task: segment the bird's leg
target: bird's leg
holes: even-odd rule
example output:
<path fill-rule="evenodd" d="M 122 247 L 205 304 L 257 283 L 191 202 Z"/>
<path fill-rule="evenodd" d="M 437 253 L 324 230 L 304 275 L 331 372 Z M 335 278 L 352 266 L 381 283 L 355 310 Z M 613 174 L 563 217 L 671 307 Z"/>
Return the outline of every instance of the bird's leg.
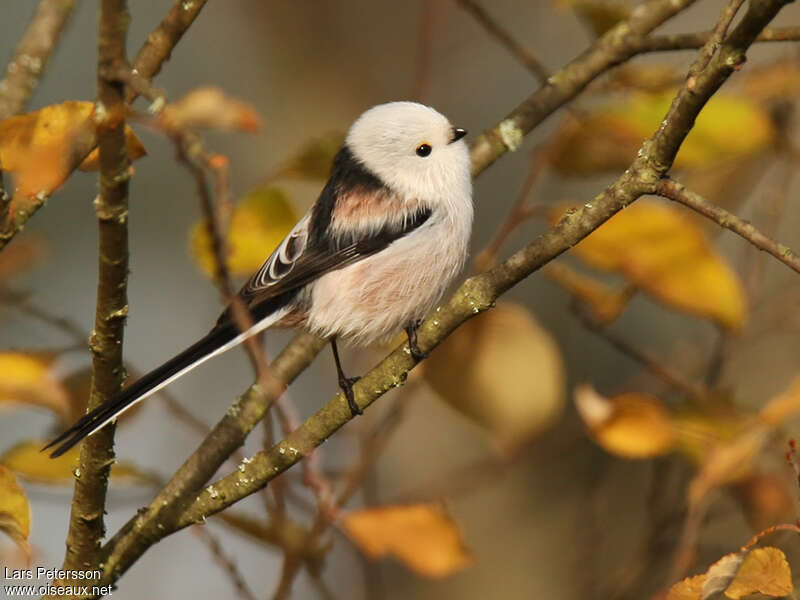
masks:
<path fill-rule="evenodd" d="M 337 369 L 339 385 L 347 400 L 352 416 L 359 415 L 363 412 L 359 406 L 355 402 L 352 385 L 360 379 L 360 377 L 346 377 L 342 369 L 335 337 L 331 337 L 331 345 Z"/>
<path fill-rule="evenodd" d="M 413 358 L 418 362 L 428 357 L 429 353 L 424 352 L 419 348 L 417 340 L 417 330 L 421 322 L 422 321 L 414 321 L 405 328 L 408 338 L 410 352 Z"/>

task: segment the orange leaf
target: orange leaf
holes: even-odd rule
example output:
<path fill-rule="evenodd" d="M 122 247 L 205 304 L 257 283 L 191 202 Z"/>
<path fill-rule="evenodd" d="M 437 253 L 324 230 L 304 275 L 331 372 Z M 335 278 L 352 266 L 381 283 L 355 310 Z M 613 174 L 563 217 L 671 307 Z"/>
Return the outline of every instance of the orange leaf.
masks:
<path fill-rule="evenodd" d="M 217 88 L 209 86 L 199 88 L 189 92 L 181 99 L 166 105 L 158 115 L 157 122 L 165 131 L 189 128 L 206 128 L 230 131 L 257 132 L 261 126 L 261 119 L 255 110 L 249 104 L 233 98 Z"/>
<path fill-rule="evenodd" d="M 91 117 L 94 106 L 91 101 L 69 101 L 45 107 L 37 111 L 13 117 L 0 122 L 0 163 L 4 169 L 15 174 L 15 188 L 13 204 L 35 196 L 47 197 L 61 185 L 70 174 L 87 157 L 75 154 L 77 149 L 87 147 L 86 138 L 94 139 L 95 123 Z M 132 159 L 140 157 L 145 150 L 132 132 L 127 130 L 128 147 L 134 152 Z"/>
<path fill-rule="evenodd" d="M 746 304 L 743 288 L 736 275 L 724 259 L 715 252 L 704 233 L 678 210 L 660 202 L 641 200 L 616 215 L 572 249 L 576 255 L 595 268 L 621 272 L 640 288 L 668 306 L 702 317 L 712 319 L 732 330 L 739 330 L 745 318 Z"/>
<path fill-rule="evenodd" d="M 373 558 L 393 555 L 414 571 L 427 577 L 444 577 L 470 566 L 473 561 L 470 553 L 466 548 L 458 528 L 450 516 L 440 506 L 429 504 L 387 506 L 351 512 L 342 517 L 342 526 L 347 534 L 365 554 Z"/>
<path fill-rule="evenodd" d="M 666 600 L 701 600 L 702 594 L 702 589 L 706 578 L 706 574 L 702 574 L 687 578 L 674 584 L 668 592 Z"/>
<path fill-rule="evenodd" d="M 601 396 L 591 386 L 583 385 L 576 388 L 574 397 L 578 412 L 587 426 L 594 440 L 606 450 L 611 453 L 628 458 L 647 458 L 663 454 L 671 450 L 675 441 L 675 430 L 669 413 L 662 403 L 655 397 L 634 393 L 628 393 L 609 398 Z"/>
<path fill-rule="evenodd" d="M 0 466 L 0 530 L 9 535 L 29 556 L 30 550 L 27 540 L 30 532 L 30 508 L 24 491 L 17 482 L 13 473 L 7 468 Z"/>

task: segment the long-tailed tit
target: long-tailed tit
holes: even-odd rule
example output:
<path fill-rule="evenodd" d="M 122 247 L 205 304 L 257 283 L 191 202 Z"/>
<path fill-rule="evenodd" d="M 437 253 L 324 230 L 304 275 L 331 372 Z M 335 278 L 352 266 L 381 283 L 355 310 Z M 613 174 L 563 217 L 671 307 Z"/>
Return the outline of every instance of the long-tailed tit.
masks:
<path fill-rule="evenodd" d="M 56 446 L 51 456 L 58 456 L 138 402 L 150 396 L 200 364 L 270 327 L 301 327 L 330 338 L 341 387 L 353 413 L 361 413 L 352 393 L 353 380 L 343 374 L 335 339 L 339 337 L 360 345 L 389 338 L 405 327 L 412 355 L 418 360 L 424 357 L 416 342 L 416 326 L 434 306 L 465 262 L 473 215 L 469 153 L 463 138 L 467 131 L 452 126 L 445 117 L 430 107 L 410 102 L 393 102 L 369 108 L 352 126 L 333 164 L 330 177 L 316 202 L 238 293 L 251 314 L 255 325 L 242 333 L 229 306 L 206 336 L 164 364 L 151 371 L 76 422 L 46 447 Z"/>

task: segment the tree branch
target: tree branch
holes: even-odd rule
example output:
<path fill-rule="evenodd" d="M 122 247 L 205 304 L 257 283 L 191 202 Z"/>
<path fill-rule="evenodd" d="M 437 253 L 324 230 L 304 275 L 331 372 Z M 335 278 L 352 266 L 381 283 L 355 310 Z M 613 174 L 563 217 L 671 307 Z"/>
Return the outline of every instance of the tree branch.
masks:
<path fill-rule="evenodd" d="M 650 36 L 641 40 L 638 45 L 637 53 L 644 53 L 698 49 L 704 46 L 712 36 L 712 31 L 703 32 Z M 782 27 L 778 28 L 765 28 L 756 39 L 757 42 L 777 42 L 800 41 L 800 27 Z"/>
<path fill-rule="evenodd" d="M 148 80 L 154 78 L 160 71 L 164 63 L 169 59 L 174 48 L 205 6 L 207 0 L 193 0 L 189 2 L 185 0 L 176 0 L 174 5 L 155 30 L 149 34 L 146 41 L 139 51 L 133 64 L 133 69 L 140 75 Z M 137 92 L 129 89 L 126 96 L 126 102 L 130 103 L 138 96 Z"/>
<path fill-rule="evenodd" d="M 682 204 L 692 209 L 727 229 L 739 235 L 760 250 L 766 252 L 796 272 L 800 273 L 800 256 L 788 247 L 777 242 L 764 234 L 747 221 L 743 220 L 685 187 L 674 179 L 664 178 L 656 186 L 655 193 L 665 198 Z"/>
<path fill-rule="evenodd" d="M 128 185 L 132 170 L 126 151 L 124 85 L 103 77 L 104 67 L 125 62 L 125 44 L 129 18 L 125 0 L 102 0 L 100 7 L 98 38 L 98 99 L 96 112 L 100 170 L 99 175 L 99 194 L 95 201 L 99 232 L 99 265 L 95 327 L 88 342 L 93 355 L 91 391 L 87 410 L 91 411 L 111 398 L 121 387 L 123 381 L 122 346 L 124 324 L 127 310 L 128 234 L 127 227 L 128 205 Z M 75 474 L 75 484 L 64 569 L 84 569 L 89 565 L 99 562 L 100 543 L 105 533 L 103 517 L 110 465 L 114 462 L 113 441 L 115 425 L 109 424 L 85 441 L 81 447 L 79 465 Z"/>
<path fill-rule="evenodd" d="M 431 350 L 459 325 L 475 315 L 490 308 L 500 295 L 591 233 L 614 214 L 645 193 L 653 193 L 659 180 L 665 175 L 702 107 L 744 60 L 746 51 L 758 34 L 788 0 L 753 0 L 746 15 L 689 88 L 687 84 L 679 91 L 660 129 L 643 145 L 638 157 L 613 185 L 582 208 L 570 211 L 551 229 L 493 269 L 466 280 L 453 296 L 420 327 L 418 340 L 422 350 Z M 131 520 L 104 548 L 104 583 L 113 583 L 156 541 L 183 527 L 200 521 L 254 492 L 307 455 L 352 418 L 345 399 L 340 393 L 287 437 L 267 451 L 257 453 L 251 461 L 206 488 L 190 500 L 178 497 L 181 488 L 196 491 L 216 465 L 197 464 L 197 469 L 182 467 L 180 479 L 189 478 L 190 484 L 178 482 L 170 492 L 165 488 L 150 505 Z M 581 90 L 595 75 L 629 55 L 628 44 L 692 2 L 651 1 L 636 10 L 629 21 L 614 28 L 591 49 L 570 65 L 496 127 L 479 138 L 472 148 L 473 174 L 477 174 L 508 150 L 508 133 L 520 138 L 551 112 Z M 408 371 L 416 364 L 404 344 L 368 373 L 354 387 L 356 401 L 363 409 L 389 390 L 403 384 Z M 212 433 L 187 463 L 221 444 Z M 293 369 L 300 371 L 305 365 L 288 360 Z M 277 368 L 278 360 L 272 366 L 283 381 L 287 381 Z M 227 440 L 240 445 L 243 439 Z M 212 452 L 208 458 L 219 460 Z M 292 351 L 292 343 L 284 352 Z"/>
<path fill-rule="evenodd" d="M 22 111 L 33 92 L 60 37 L 74 10 L 77 0 L 40 0 L 33 17 L 15 50 L 12 58 L 6 68 L 6 75 L 0 83 L 0 120 L 6 119 Z"/>

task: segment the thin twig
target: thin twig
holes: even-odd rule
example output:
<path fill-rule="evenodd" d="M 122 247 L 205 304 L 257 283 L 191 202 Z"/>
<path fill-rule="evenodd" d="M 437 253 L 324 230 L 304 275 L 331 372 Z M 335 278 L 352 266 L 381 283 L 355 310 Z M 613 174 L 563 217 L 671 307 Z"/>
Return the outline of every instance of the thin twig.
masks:
<path fill-rule="evenodd" d="M 548 164 L 549 152 L 549 145 L 534 148 L 532 153 L 528 170 L 526 176 L 519 193 L 507 216 L 485 248 L 477 255 L 474 261 L 474 268 L 476 272 L 484 271 L 495 263 L 499 250 L 508 238 L 519 226 L 533 215 L 535 209 L 529 202 L 529 197 L 535 185 Z"/>
<path fill-rule="evenodd" d="M 211 552 L 214 558 L 228 577 L 233 585 L 239 597 L 248 600 L 255 600 L 256 598 L 241 573 L 234 559 L 228 556 L 218 539 L 210 532 L 206 526 L 197 526 L 192 528 L 192 532 L 206 544 Z"/>
<path fill-rule="evenodd" d="M 22 111 L 37 85 L 43 73 L 48 61 L 73 13 L 78 0 L 40 0 L 33 17 L 15 50 L 12 58 L 6 68 L 5 76 L 0 83 L 0 120 L 6 119 Z"/>
<path fill-rule="evenodd" d="M 713 56 L 717 51 L 723 38 L 724 38 L 733 19 L 745 0 L 729 0 L 723 10 L 723 12 L 709 38 L 700 51 L 695 61 L 689 71 L 688 77 L 691 79 L 697 76 L 701 71 L 705 69 Z"/>
<path fill-rule="evenodd" d="M 663 197 L 685 205 L 715 222 L 719 225 L 739 235 L 759 249 L 769 254 L 796 272 L 800 273 L 800 257 L 788 247 L 775 241 L 765 235 L 748 222 L 739 218 L 688 189 L 678 182 L 669 178 L 664 178 L 656 184 L 655 193 Z"/>
<path fill-rule="evenodd" d="M 134 70 L 140 75 L 149 80 L 154 78 L 160 71 L 164 63 L 169 59 L 174 48 L 205 6 L 207 0 L 177 0 L 156 29 L 149 34 L 146 41 L 139 51 L 132 65 Z M 125 101 L 129 103 L 135 99 L 138 93 L 134 90 L 128 90 Z"/>
<path fill-rule="evenodd" d="M 549 71 L 535 55 L 523 47 L 480 5 L 474 0 L 456 0 L 460 6 L 474 17 L 476 21 L 482 25 L 484 29 L 502 45 L 530 71 L 538 80 L 540 84 L 545 85 L 550 75 Z"/>
<path fill-rule="evenodd" d="M 703 32 L 650 36 L 643 38 L 637 42 L 637 53 L 645 53 L 684 50 L 695 50 L 703 47 L 713 35 L 712 31 Z M 778 28 L 765 28 L 757 38 L 755 42 L 789 42 L 800 41 L 800 27 L 780 27 Z"/>
<path fill-rule="evenodd" d="M 701 405 L 709 399 L 710 393 L 704 386 L 688 381 L 682 376 L 651 355 L 633 345 L 607 328 L 600 325 L 581 307 L 573 304 L 572 308 L 574 313 L 585 328 L 605 340 L 621 353 L 631 358 L 643 366 L 654 375 L 671 387 L 678 390 L 697 404 Z"/>

